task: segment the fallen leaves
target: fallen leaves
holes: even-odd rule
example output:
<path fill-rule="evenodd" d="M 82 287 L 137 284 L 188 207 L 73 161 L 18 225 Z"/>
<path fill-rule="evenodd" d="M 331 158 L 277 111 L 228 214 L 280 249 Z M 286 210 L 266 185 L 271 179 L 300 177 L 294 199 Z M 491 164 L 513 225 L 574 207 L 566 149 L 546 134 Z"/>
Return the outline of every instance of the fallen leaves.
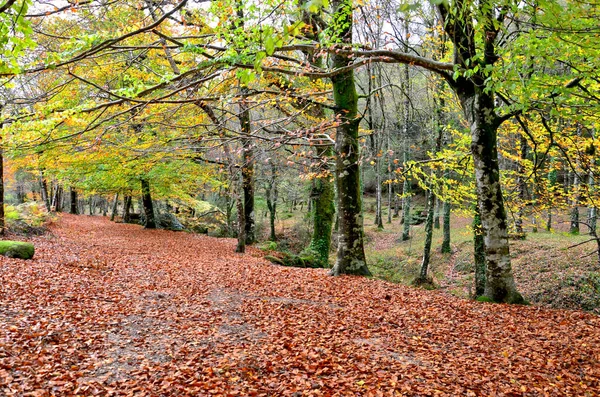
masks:
<path fill-rule="evenodd" d="M 0 394 L 11 396 L 115 395 L 182 396 L 316 396 L 467 395 L 506 396 L 571 395 L 592 396 L 600 394 L 600 318 L 586 313 L 526 307 L 482 304 L 459 299 L 440 292 L 428 292 L 363 278 L 347 277 L 331 278 L 322 270 L 277 267 L 263 261 L 256 250 L 243 255 L 233 253 L 235 241 L 173 232 L 144 230 L 136 226 L 113 224 L 102 218 L 64 215 L 50 236 L 34 238 L 37 258 L 28 262 L 0 257 Z"/>

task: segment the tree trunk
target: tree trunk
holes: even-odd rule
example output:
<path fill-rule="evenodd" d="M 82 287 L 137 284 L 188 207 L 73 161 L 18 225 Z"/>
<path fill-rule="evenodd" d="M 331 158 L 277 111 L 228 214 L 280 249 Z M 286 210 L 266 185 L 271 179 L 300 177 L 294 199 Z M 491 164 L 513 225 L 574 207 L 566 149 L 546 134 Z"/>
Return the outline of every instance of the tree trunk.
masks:
<path fill-rule="evenodd" d="M 579 223 L 579 199 L 580 201 L 579 192 L 579 184 L 580 182 L 578 172 L 574 171 L 573 173 L 572 194 L 573 195 L 571 207 L 570 222 L 570 234 L 579 234 L 580 230 Z"/>
<path fill-rule="evenodd" d="M 436 229 L 440 229 L 440 199 L 436 196 L 435 200 L 434 219 L 434 228 Z"/>
<path fill-rule="evenodd" d="M 271 173 L 269 181 L 267 182 L 266 193 L 266 197 L 267 205 L 269 213 L 270 227 L 270 241 L 276 241 L 275 223 L 276 217 L 277 204 L 278 196 L 278 192 L 276 180 L 277 170 L 275 165 L 271 161 Z"/>
<path fill-rule="evenodd" d="M 145 223 L 144 228 L 149 229 L 156 229 L 156 222 L 154 212 L 153 204 L 151 194 L 149 181 L 146 179 L 141 179 L 142 201 L 144 211 L 146 219 Z"/>
<path fill-rule="evenodd" d="M 117 193 L 115 193 L 112 208 L 110 220 L 113 221 L 114 221 L 117 214 L 118 206 L 118 200 L 119 194 Z"/>
<path fill-rule="evenodd" d="M 486 274 L 486 283 L 484 295 L 489 299 L 496 302 L 517 303 L 525 302 L 517 290 L 513 276 L 510 258 L 507 225 L 507 218 L 501 189 L 497 147 L 497 131 L 499 124 L 494 109 L 494 102 L 492 96 L 485 93 L 477 92 L 478 88 L 471 86 L 459 86 L 458 93 L 463 109 L 471 127 L 471 150 L 473 157 L 478 201 L 484 238 L 485 253 L 487 269 Z"/>
<path fill-rule="evenodd" d="M 441 253 L 452 253 L 451 244 L 451 226 L 450 222 L 451 214 L 451 205 L 449 201 L 443 201 L 443 237 L 441 249 Z"/>
<path fill-rule="evenodd" d="M 245 225 L 245 232 L 246 244 L 253 244 L 256 240 L 255 232 L 254 195 L 254 154 L 251 136 L 250 112 L 245 98 L 241 98 L 239 105 L 239 118 L 243 137 L 241 141 L 242 143 L 242 156 L 243 160 L 241 174 L 242 172 L 242 182 Z M 242 87 L 242 95 L 248 92 L 247 87 Z"/>
<path fill-rule="evenodd" d="M 244 209 L 244 198 L 240 193 L 236 193 L 236 197 L 235 197 L 237 213 L 238 221 L 238 235 L 237 244 L 235 252 L 240 253 L 245 253 L 246 243 L 247 239 L 246 232 L 246 217 L 245 219 L 246 212 Z M 243 186 L 243 179 L 242 184 Z"/>
<path fill-rule="evenodd" d="M 73 214 L 79 214 L 78 203 L 77 191 L 72 187 L 70 189 L 70 213 Z"/>
<path fill-rule="evenodd" d="M 474 257 L 475 279 L 475 297 L 482 296 L 485 292 L 486 263 L 485 258 L 485 251 L 483 233 L 481 225 L 481 217 L 479 211 L 479 207 L 475 204 L 475 213 L 473 221 L 474 243 Z"/>
<path fill-rule="evenodd" d="M 51 211 L 51 207 L 48 192 L 48 188 L 46 179 L 45 179 L 42 171 L 40 171 L 40 176 L 39 180 L 40 186 L 41 197 L 47 211 Z"/>
<path fill-rule="evenodd" d="M 315 179 L 312 195 L 314 201 L 313 222 L 313 232 L 310 244 L 308 250 L 313 252 L 316 260 L 323 266 L 327 265 L 331 243 L 332 228 L 335 217 L 335 191 L 332 179 L 328 172 L 328 166 L 327 161 L 332 155 L 332 147 L 325 142 L 319 142 L 318 153 L 319 158 L 326 159 L 321 163 L 320 172 L 321 176 Z"/>
<path fill-rule="evenodd" d="M 430 189 L 428 194 L 427 205 L 427 215 L 425 223 L 425 241 L 424 246 L 423 257 L 420 272 L 419 279 L 421 283 L 427 283 L 428 281 L 427 275 L 429 266 L 431 250 L 433 230 L 434 207 L 435 199 L 432 189 Z"/>
<path fill-rule="evenodd" d="M 376 207 L 375 220 L 375 224 L 379 230 L 384 230 L 382 215 L 382 182 L 381 167 L 380 165 L 381 161 L 378 153 L 375 161 L 376 183 Z"/>
<path fill-rule="evenodd" d="M 409 64 L 403 64 L 403 77 L 401 81 L 401 88 L 403 92 L 402 120 L 403 138 L 403 166 L 405 170 L 409 159 L 409 146 L 408 142 L 409 138 L 409 130 L 408 125 L 410 116 L 409 109 L 410 104 L 409 95 Z M 401 241 L 407 241 L 410 237 L 411 218 L 410 214 L 411 198 L 411 184 L 408 175 L 404 175 L 403 190 L 402 215 L 403 230 L 401 238 Z M 408 53 L 409 22 L 408 18 L 405 18 L 404 25 L 404 32 L 405 38 L 404 51 Z"/>
<path fill-rule="evenodd" d="M 131 222 L 131 218 L 130 213 L 131 215 L 132 198 L 130 195 L 126 195 L 125 197 L 124 195 L 123 210 L 123 222 L 125 223 L 129 223 Z"/>
<path fill-rule="evenodd" d="M 336 166 L 335 171 L 338 200 L 339 224 L 339 237 L 336 263 L 331 271 L 332 275 L 350 274 L 363 275 L 371 275 L 367 265 L 364 251 L 362 203 L 360 177 L 358 134 L 360 120 L 357 115 L 358 111 L 358 96 L 356 90 L 353 70 L 346 70 L 330 78 L 332 82 L 334 101 L 336 105 L 335 116 L 339 123 L 336 130 Z M 340 41 L 346 44 L 352 44 L 352 0 L 333 0 L 334 18 L 338 23 L 332 37 L 333 41 Z M 331 55 L 333 69 L 344 68 L 354 62 L 350 56 L 339 53 L 335 53 Z"/>

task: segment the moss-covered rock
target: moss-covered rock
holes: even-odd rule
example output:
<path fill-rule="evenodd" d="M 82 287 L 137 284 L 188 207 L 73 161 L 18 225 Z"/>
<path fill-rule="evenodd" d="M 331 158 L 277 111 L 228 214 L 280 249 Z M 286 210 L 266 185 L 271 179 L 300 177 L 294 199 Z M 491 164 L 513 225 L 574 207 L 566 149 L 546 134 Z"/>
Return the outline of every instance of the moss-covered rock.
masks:
<path fill-rule="evenodd" d="M 34 255 L 35 250 L 33 244 L 25 242 L 13 241 L 0 241 L 0 254 L 10 258 L 31 259 Z"/>
<path fill-rule="evenodd" d="M 313 257 L 309 256 L 305 256 L 304 253 L 300 255 L 294 255 L 280 252 L 276 254 L 278 256 L 270 255 L 265 256 L 265 260 L 266 259 L 273 263 L 278 265 L 290 267 L 309 268 L 323 268 L 324 264 Z"/>

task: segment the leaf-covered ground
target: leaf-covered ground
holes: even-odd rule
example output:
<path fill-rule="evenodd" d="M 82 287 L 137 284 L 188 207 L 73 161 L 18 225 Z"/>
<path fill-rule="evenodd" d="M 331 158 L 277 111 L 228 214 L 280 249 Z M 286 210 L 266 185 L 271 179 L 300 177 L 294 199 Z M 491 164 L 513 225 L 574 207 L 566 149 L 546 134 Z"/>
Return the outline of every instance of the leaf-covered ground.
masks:
<path fill-rule="evenodd" d="M 32 239 L 38 249 L 32 262 L 0 257 L 0 396 L 67 396 L 74 395 L 189 396 L 220 395 L 243 396 L 393 396 L 461 395 L 470 396 L 596 396 L 600 394 L 600 318 L 588 313 L 515 306 L 482 304 L 456 298 L 441 292 L 422 291 L 371 279 L 327 276 L 325 271 L 277 267 L 262 260 L 258 251 L 245 255 L 233 254 L 234 241 L 174 232 L 144 230 L 137 226 L 113 224 L 101 217 L 63 216 L 50 235 Z"/>

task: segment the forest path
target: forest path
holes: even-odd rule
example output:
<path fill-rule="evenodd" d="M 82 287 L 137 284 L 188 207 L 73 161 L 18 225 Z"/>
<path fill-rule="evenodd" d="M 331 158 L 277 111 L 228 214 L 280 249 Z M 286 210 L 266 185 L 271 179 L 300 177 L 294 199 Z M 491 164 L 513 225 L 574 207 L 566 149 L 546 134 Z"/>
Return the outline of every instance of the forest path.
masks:
<path fill-rule="evenodd" d="M 110 223 L 106 218 L 63 215 L 50 235 L 30 239 L 36 244 L 35 260 L 25 261 L 0 257 L 0 396 L 134 395 L 171 396 L 236 395 L 295 396 L 486 395 L 536 396 L 541 395 L 600 395 L 600 318 L 587 313 L 516 306 L 482 304 L 459 299 L 441 292 L 428 292 L 365 278 L 327 276 L 324 270 L 285 268 L 266 263 L 258 250 L 242 255 L 233 253 L 236 241 L 176 232 L 143 229 L 139 226 Z"/>

